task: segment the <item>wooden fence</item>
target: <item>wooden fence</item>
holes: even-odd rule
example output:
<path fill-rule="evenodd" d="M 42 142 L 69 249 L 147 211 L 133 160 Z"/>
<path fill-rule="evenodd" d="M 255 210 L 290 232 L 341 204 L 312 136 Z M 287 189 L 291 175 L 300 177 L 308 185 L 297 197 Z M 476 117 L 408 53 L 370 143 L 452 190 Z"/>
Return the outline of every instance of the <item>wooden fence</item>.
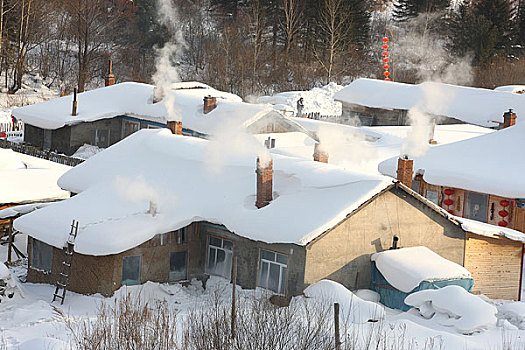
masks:
<path fill-rule="evenodd" d="M 20 121 L 19 121 L 15 124 L 14 124 L 10 122 L 6 122 L 0 123 L 0 132 L 6 132 L 4 133 L 18 131 L 23 131 L 24 127 L 24 123 Z"/>
<path fill-rule="evenodd" d="M 4 139 L 0 139 L 0 148 L 12 149 L 13 151 L 44 159 L 73 167 L 83 162 L 85 160 L 67 156 L 50 151 L 44 151 L 34 147 L 28 145 L 12 142 Z"/>

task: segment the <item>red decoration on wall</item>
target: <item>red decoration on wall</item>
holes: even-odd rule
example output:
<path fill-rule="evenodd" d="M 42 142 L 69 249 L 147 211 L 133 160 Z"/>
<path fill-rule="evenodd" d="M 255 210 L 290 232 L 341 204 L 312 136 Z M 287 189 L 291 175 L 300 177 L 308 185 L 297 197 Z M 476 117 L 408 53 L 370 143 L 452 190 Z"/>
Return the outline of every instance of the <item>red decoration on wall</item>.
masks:
<path fill-rule="evenodd" d="M 444 192 L 445 195 L 449 196 L 455 193 L 455 190 L 451 189 L 445 189 Z"/>
<path fill-rule="evenodd" d="M 499 210 L 499 215 L 504 218 L 508 216 L 510 214 L 505 210 L 501 210 L 500 212 Z"/>
<path fill-rule="evenodd" d="M 506 227 L 508 226 L 508 222 L 504 221 L 500 221 L 499 223 L 498 221 L 498 225 L 502 227 Z"/>
<path fill-rule="evenodd" d="M 510 202 L 506 200 L 501 200 L 500 203 L 501 206 L 506 207 L 510 205 Z"/>
<path fill-rule="evenodd" d="M 389 41 L 388 37 L 385 37 L 381 40 L 386 43 L 387 42 Z"/>
<path fill-rule="evenodd" d="M 389 62 L 389 58 L 387 57 L 383 58 L 382 61 L 386 63 Z"/>
<path fill-rule="evenodd" d="M 446 205 L 449 206 L 453 204 L 454 203 L 452 199 L 446 199 L 442 202 Z"/>

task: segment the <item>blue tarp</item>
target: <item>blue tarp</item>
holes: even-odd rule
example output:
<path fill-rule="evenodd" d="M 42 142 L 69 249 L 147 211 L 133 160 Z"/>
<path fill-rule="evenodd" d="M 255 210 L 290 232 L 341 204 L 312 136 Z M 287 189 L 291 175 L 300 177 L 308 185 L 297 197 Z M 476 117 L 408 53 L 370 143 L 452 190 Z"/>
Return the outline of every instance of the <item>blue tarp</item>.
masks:
<path fill-rule="evenodd" d="M 405 304 L 404 301 L 407 296 L 418 291 L 428 289 L 438 289 L 450 285 L 457 285 L 462 287 L 469 292 L 473 289 L 474 281 L 472 278 L 456 279 L 433 281 L 422 281 L 418 286 L 408 293 L 400 291 L 392 286 L 384 277 L 377 268 L 375 262 L 372 262 L 373 266 L 372 275 L 371 289 L 379 293 L 381 303 L 388 307 L 405 311 L 409 310 L 411 307 Z"/>

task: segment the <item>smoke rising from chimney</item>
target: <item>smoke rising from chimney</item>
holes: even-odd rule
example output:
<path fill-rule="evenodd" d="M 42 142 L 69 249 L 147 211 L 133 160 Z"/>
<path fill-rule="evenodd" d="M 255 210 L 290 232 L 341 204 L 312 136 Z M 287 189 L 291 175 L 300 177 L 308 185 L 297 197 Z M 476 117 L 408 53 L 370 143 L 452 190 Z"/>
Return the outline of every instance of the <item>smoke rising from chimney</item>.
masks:
<path fill-rule="evenodd" d="M 175 97 L 171 89 L 173 83 L 180 81 L 180 76 L 177 66 L 173 64 L 173 60 L 178 60 L 182 52 L 187 46 L 182 33 L 178 12 L 171 0 L 157 0 L 157 22 L 168 28 L 169 39 L 162 48 L 156 48 L 156 56 L 155 63 L 156 71 L 152 77 L 155 87 L 153 100 L 161 100 L 167 111 L 169 120 L 181 120 L 180 112 L 175 109 Z"/>

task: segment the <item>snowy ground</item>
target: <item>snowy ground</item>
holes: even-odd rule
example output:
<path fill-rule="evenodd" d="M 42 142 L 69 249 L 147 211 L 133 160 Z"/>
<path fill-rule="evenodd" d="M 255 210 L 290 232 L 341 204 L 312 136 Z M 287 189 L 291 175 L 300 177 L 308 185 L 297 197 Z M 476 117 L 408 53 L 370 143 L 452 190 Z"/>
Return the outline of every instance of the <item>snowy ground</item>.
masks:
<path fill-rule="evenodd" d="M 184 287 L 179 284 L 169 285 L 149 282 L 141 286 L 123 287 L 111 298 L 105 298 L 99 295 L 86 296 L 68 292 L 64 305 L 50 302 L 55 288 L 50 285 L 26 283 L 19 283 L 22 293 L 18 293 L 14 298 L 2 300 L 0 308 L 0 349 L 66 349 L 72 337 L 64 322 L 61 313 L 76 324 L 86 320 L 94 320 L 97 316 L 97 308 L 104 303 L 112 305 L 116 299 L 131 293 L 134 297 L 144 301 L 165 300 L 171 309 L 178 310 L 178 321 L 182 322 L 190 311 L 209 307 L 209 302 L 218 291 L 223 303 L 229 304 L 231 299 L 231 284 L 225 279 L 212 277 L 208 282 L 207 290 L 203 290 L 199 282 L 194 281 L 190 286 Z M 324 282 L 306 291 L 310 302 L 329 303 L 328 299 L 322 299 L 323 292 L 330 292 L 330 306 L 332 299 L 342 304 L 342 314 L 347 310 L 350 298 L 359 311 L 352 310 L 355 324 L 351 326 L 352 331 L 358 330 L 359 334 L 377 334 L 401 341 L 405 345 L 393 347 L 395 349 L 460 349 L 464 350 L 485 349 L 525 349 L 525 330 L 521 330 L 502 319 L 495 322 L 490 321 L 483 331 L 468 335 L 461 334 L 455 327 L 447 325 L 443 321 L 443 308 L 432 318 L 427 319 L 414 309 L 408 312 L 386 309 L 384 314 L 377 311 L 383 307 L 370 302 L 363 300 L 339 285 Z M 504 317 L 522 329 L 525 324 L 525 303 L 513 303 L 484 299 L 498 307 L 498 317 Z M 239 288 L 239 302 L 255 297 L 265 297 L 264 290 L 243 290 Z M 11 268 L 12 272 L 23 280 L 26 267 L 20 264 Z M 357 295 L 365 299 L 374 299 L 373 292 L 359 291 Z M 371 311 L 383 321 L 371 323 L 366 321 Z M 25 238 L 19 237 L 16 243 L 21 249 L 25 246 Z M 0 259 L 5 260 L 6 250 L 5 246 L 0 246 Z M 462 312 L 469 313 L 469 306 L 462 305 Z M 295 297 L 292 303 L 301 301 L 304 297 Z M 482 302 L 482 298 L 472 295 L 478 303 Z M 470 309 L 474 315 L 476 310 Z M 453 320 L 450 315 L 444 315 Z M 184 327 L 180 322 L 179 327 Z"/>

